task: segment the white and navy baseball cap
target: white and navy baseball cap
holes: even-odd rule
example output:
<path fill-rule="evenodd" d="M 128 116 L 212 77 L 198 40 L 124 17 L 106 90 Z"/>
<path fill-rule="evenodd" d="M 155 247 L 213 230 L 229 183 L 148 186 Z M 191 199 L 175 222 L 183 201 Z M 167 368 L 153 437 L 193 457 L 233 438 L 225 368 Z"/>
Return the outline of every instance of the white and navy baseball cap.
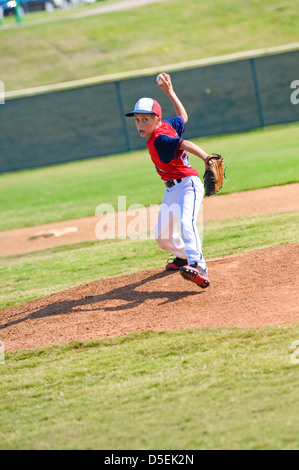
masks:
<path fill-rule="evenodd" d="M 154 114 L 161 118 L 162 114 L 162 110 L 160 105 L 156 100 L 149 98 L 141 98 L 135 105 L 134 110 L 126 114 L 127 117 L 134 116 L 135 113 L 146 114 Z"/>

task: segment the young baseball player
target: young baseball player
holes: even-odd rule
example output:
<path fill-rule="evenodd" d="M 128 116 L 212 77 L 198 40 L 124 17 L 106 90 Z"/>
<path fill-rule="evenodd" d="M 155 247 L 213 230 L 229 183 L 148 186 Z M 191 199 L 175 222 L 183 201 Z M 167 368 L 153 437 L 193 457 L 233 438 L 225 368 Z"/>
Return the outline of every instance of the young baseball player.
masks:
<path fill-rule="evenodd" d="M 197 230 L 196 221 L 204 193 L 203 184 L 198 176 L 198 171 L 191 167 L 189 160 L 189 152 L 205 161 L 208 156 L 206 152 L 192 142 L 185 140 L 181 137 L 188 119 L 188 114 L 173 88 L 171 79 L 167 72 L 159 75 L 158 85 L 171 100 L 176 116 L 162 120 L 162 112 L 161 107 L 157 101 L 150 98 L 141 98 L 135 105 L 134 110 L 126 114 L 126 116 L 134 116 L 136 127 L 141 137 L 147 138 L 146 144 L 157 172 L 166 186 L 166 192 L 159 213 L 158 222 L 155 228 L 155 238 L 162 249 L 167 251 L 175 257 L 166 266 L 166 270 L 178 270 L 184 278 L 190 280 L 204 289 L 210 285 L 206 263 L 202 253 L 201 241 Z M 176 230 L 180 225 L 181 237 Z"/>

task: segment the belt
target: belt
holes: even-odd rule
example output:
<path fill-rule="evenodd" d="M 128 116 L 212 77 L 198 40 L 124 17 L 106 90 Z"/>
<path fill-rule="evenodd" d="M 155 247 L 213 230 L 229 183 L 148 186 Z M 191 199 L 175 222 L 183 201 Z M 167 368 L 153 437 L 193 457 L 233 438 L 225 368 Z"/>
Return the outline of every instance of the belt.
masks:
<path fill-rule="evenodd" d="M 164 181 L 164 183 L 167 188 L 171 188 L 172 187 L 177 183 L 177 184 L 182 182 L 182 178 L 179 178 L 179 179 Z"/>

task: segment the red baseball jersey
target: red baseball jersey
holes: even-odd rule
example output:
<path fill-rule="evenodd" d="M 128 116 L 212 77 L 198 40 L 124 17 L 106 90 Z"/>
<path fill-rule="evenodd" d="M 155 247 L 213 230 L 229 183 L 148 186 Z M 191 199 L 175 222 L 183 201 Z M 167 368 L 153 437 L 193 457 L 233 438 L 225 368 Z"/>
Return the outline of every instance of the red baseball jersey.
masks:
<path fill-rule="evenodd" d="M 196 170 L 190 165 L 188 153 L 184 150 L 179 150 L 181 143 L 184 139 L 181 138 L 185 128 L 185 124 L 184 120 L 180 115 L 175 117 L 166 119 L 161 122 L 161 126 L 155 130 L 146 143 L 152 160 L 160 177 L 164 181 L 187 177 L 193 175 L 198 175 L 198 171 Z"/>

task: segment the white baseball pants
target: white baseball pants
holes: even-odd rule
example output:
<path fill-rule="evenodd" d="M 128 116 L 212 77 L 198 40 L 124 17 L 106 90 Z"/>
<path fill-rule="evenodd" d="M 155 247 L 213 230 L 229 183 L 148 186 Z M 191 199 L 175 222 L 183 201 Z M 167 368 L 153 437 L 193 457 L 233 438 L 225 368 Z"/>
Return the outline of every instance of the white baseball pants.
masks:
<path fill-rule="evenodd" d="M 158 222 L 155 228 L 154 233 L 155 238 L 162 249 L 177 257 L 187 260 L 189 265 L 196 262 L 204 269 L 208 269 L 202 253 L 202 246 L 196 222 L 204 193 L 204 187 L 199 177 L 195 176 L 190 176 L 182 179 L 182 183 L 177 183 L 172 187 L 167 189 L 159 211 Z M 180 226 L 180 235 L 176 230 Z"/>

